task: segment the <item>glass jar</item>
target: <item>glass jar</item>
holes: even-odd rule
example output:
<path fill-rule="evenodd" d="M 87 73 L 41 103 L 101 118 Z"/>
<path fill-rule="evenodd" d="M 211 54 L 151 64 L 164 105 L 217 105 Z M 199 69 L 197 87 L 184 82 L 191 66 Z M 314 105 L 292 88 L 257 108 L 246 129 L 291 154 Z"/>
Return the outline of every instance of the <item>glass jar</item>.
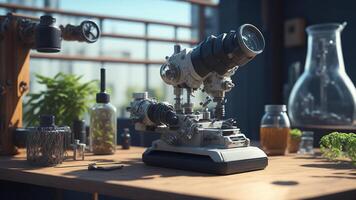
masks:
<path fill-rule="evenodd" d="M 293 126 L 309 128 L 331 126 L 335 129 L 338 127 L 353 126 L 356 124 L 356 92 L 355 87 L 350 79 L 346 74 L 345 69 L 341 45 L 341 33 L 346 24 L 329 23 L 327 24 L 319 24 L 307 27 L 308 39 L 308 46 L 307 55 L 304 72 L 298 80 L 293 88 L 289 99 L 288 108 L 289 115 Z"/>
<path fill-rule="evenodd" d="M 290 122 L 287 113 L 286 105 L 265 105 L 265 113 L 261 120 L 260 133 L 260 140 L 261 146 L 267 155 L 284 155 L 286 152 L 288 144 L 288 140 L 290 136 Z"/>
<path fill-rule="evenodd" d="M 109 154 L 114 154 L 116 149 L 116 132 L 117 128 L 116 109 L 111 103 L 98 103 L 91 109 L 90 120 L 90 148 L 93 153 L 98 155 Z"/>
<path fill-rule="evenodd" d="M 303 131 L 301 138 L 300 146 L 299 147 L 298 154 L 314 154 L 313 144 L 314 138 L 314 133 L 311 131 Z"/>

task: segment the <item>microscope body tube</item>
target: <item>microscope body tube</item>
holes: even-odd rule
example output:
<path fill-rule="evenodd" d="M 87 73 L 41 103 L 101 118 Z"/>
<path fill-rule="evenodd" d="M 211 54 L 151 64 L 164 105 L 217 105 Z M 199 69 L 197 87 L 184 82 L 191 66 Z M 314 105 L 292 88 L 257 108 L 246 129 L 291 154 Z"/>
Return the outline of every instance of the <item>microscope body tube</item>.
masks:
<path fill-rule="evenodd" d="M 191 49 L 189 48 L 182 50 L 179 45 L 175 45 L 173 55 L 167 58 L 167 62 L 161 66 L 160 73 L 162 80 L 167 84 L 172 85 L 175 89 L 176 100 L 175 105 L 177 112 L 181 110 L 180 102 L 180 94 L 177 88 L 181 88 L 186 89 L 188 95 L 186 100 L 190 100 L 190 93 L 199 88 L 203 85 L 203 90 L 216 101 L 215 113 L 215 117 L 220 120 L 225 116 L 225 93 L 230 91 L 234 86 L 231 79 L 238 67 L 246 64 L 254 58 L 258 54 L 262 53 L 265 46 L 265 42 L 262 34 L 255 26 L 248 24 L 244 24 L 236 31 L 231 31 L 228 33 L 224 33 L 217 36 L 212 35 L 195 47 Z M 188 102 L 182 105 L 190 112 L 183 112 L 186 114 L 191 114 L 193 105 Z"/>
<path fill-rule="evenodd" d="M 207 77 L 215 73 L 221 76 L 229 76 L 233 75 L 229 71 L 233 70 L 238 66 L 242 66 L 246 64 L 263 51 L 265 44 L 263 36 L 259 30 L 254 25 L 246 24 L 239 27 L 238 31 L 231 31 L 228 33 L 221 34 L 217 37 L 213 35 L 209 37 L 193 49 L 188 48 L 180 51 L 180 47 L 175 47 L 174 54 L 167 58 L 167 62 L 162 65 L 160 73 L 163 81 L 168 84 L 177 87 L 197 89 Z"/>
<path fill-rule="evenodd" d="M 151 99 L 148 98 L 147 95 L 144 95 L 137 99 L 137 95 L 142 93 L 135 93 L 134 96 L 134 101 L 133 101 L 128 109 L 129 110 L 131 114 L 131 118 L 135 120 L 136 122 L 140 122 L 146 126 L 155 126 L 162 125 L 173 126 L 177 125 L 179 120 L 177 115 L 175 111 L 174 110 L 173 106 L 167 103 L 156 102 L 155 100 Z M 144 98 L 140 98 L 143 97 L 144 96 Z"/>

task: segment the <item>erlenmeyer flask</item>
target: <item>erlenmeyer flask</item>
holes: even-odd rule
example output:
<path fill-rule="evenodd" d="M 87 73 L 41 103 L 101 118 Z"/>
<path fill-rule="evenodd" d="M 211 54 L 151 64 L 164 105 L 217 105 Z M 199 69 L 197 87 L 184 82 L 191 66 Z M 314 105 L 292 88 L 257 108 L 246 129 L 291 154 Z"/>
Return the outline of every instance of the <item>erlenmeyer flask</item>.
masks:
<path fill-rule="evenodd" d="M 293 126 L 300 127 L 326 127 L 333 128 L 349 126 L 354 126 L 356 121 L 356 93 L 355 86 L 347 75 L 345 69 L 341 45 L 341 33 L 347 24 L 329 23 L 309 26 L 306 30 L 308 34 L 308 46 L 307 55 L 304 72 L 293 87 L 289 100 L 288 113 Z"/>

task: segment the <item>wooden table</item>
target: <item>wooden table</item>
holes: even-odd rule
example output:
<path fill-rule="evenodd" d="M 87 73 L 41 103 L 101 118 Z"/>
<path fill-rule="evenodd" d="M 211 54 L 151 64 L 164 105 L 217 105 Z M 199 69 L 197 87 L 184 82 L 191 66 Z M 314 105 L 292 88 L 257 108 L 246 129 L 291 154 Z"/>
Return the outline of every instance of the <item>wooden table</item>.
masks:
<path fill-rule="evenodd" d="M 66 161 L 60 167 L 34 168 L 29 166 L 25 159 L 25 153 L 12 157 L 0 157 L 0 179 L 51 187 L 116 196 L 124 198 L 145 199 L 260 199 L 293 199 L 323 197 L 328 196 L 332 198 L 349 197 L 356 194 L 356 170 L 354 166 L 346 163 L 337 164 L 332 162 L 328 162 L 318 157 L 302 157 L 294 155 L 270 157 L 268 167 L 264 170 L 225 176 L 218 176 L 199 173 L 154 167 L 144 165 L 141 160 L 141 155 L 144 150 L 143 148 L 132 148 L 128 150 L 118 150 L 116 154 L 111 156 L 100 156 L 86 155 L 86 161 Z M 88 171 L 85 164 L 98 160 L 109 161 L 113 160 L 121 162 L 126 166 L 122 169 L 109 172 L 101 171 Z"/>

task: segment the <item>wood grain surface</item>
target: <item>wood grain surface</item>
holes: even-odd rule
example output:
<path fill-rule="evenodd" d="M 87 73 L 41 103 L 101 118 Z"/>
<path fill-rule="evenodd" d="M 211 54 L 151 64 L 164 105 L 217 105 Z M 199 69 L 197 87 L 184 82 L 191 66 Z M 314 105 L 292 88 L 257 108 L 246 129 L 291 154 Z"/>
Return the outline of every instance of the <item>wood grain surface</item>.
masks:
<path fill-rule="evenodd" d="M 129 150 L 123 150 L 119 149 L 115 155 L 107 156 L 96 156 L 88 154 L 85 161 L 67 161 L 58 167 L 35 168 L 26 163 L 24 151 L 14 157 L 0 157 L 0 179 L 66 189 L 117 196 L 125 198 L 144 199 L 259 199 L 293 199 L 322 197 L 339 194 L 347 197 L 356 193 L 356 167 L 346 163 L 337 163 L 329 162 L 317 156 L 307 156 L 303 157 L 293 154 L 285 156 L 270 157 L 268 167 L 264 170 L 232 175 L 220 176 L 170 169 L 147 166 L 141 162 L 141 155 L 144 149 L 136 147 Z M 119 161 L 126 166 L 122 169 L 108 172 L 102 171 L 87 171 L 87 164 L 95 161 Z"/>
<path fill-rule="evenodd" d="M 29 91 L 30 68 L 29 64 L 30 58 L 30 47 L 23 44 L 18 35 L 18 20 L 16 17 L 12 17 L 8 22 L 5 29 L 0 36 L 0 85 L 2 92 L 0 92 L 0 154 L 9 155 L 16 154 L 17 152 L 16 148 L 13 143 L 13 131 L 18 127 L 22 127 L 22 116 L 23 109 L 22 104 L 22 96 Z M 0 16 L 0 20 L 5 22 L 4 16 Z"/>

